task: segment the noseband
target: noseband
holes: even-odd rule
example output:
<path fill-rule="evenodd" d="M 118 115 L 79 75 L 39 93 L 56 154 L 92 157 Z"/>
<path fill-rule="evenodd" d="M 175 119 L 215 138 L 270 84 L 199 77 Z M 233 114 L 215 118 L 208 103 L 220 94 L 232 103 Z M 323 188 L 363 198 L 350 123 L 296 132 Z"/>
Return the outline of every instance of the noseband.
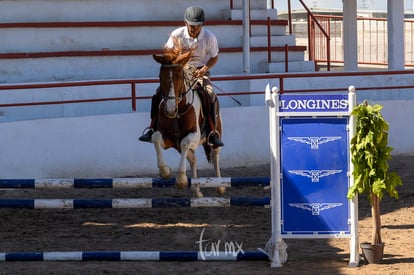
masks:
<path fill-rule="evenodd" d="M 167 68 L 169 73 L 170 83 L 171 87 L 172 86 L 174 85 L 173 78 L 173 73 L 172 69 L 180 67 L 182 67 L 182 65 L 180 64 L 163 64 L 162 63 L 161 68 Z M 171 99 L 177 100 L 180 102 L 185 94 L 186 94 L 186 92 L 182 92 L 180 91 L 178 95 L 179 96 L 169 96 L 171 95 L 164 96 L 163 94 L 163 100 L 165 101 Z M 183 72 L 183 76 L 184 78 L 184 74 Z"/>
<path fill-rule="evenodd" d="M 184 73 L 183 69 L 181 70 L 184 83 L 184 89 L 180 89 L 182 90 L 178 93 L 178 96 L 164 95 L 162 97 L 165 102 L 168 100 L 174 100 L 178 101 L 179 104 L 185 96 L 186 96 L 188 92 L 190 92 L 197 81 L 197 78 L 187 90 L 185 87 L 185 80 Z M 167 68 L 169 73 L 170 81 L 170 88 L 171 90 L 171 85 L 174 89 L 173 72 L 172 68 L 173 69 L 178 67 L 182 68 L 183 66 L 180 64 L 163 64 L 162 63 L 161 68 Z M 179 117 L 185 114 L 190 108 L 186 108 L 183 112 L 179 114 L 178 111 L 178 107 L 176 111 L 175 117 Z M 187 105 L 192 106 L 192 102 L 191 104 L 187 104 Z M 193 99 L 194 101 L 194 97 L 193 95 Z"/>

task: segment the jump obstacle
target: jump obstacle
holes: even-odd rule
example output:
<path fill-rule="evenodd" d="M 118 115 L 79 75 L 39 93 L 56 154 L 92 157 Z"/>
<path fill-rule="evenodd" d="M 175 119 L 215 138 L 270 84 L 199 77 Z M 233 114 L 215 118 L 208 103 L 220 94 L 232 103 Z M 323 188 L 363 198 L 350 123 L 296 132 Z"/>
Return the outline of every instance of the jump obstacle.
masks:
<path fill-rule="evenodd" d="M 163 188 L 175 186 L 175 178 L 168 179 L 154 178 L 100 178 L 98 179 L 0 179 L 0 189 L 10 188 L 15 189 L 35 189 L 76 188 L 112 188 L 116 189 L 135 188 Z M 270 180 L 268 177 L 255 177 L 235 178 L 224 177 L 220 178 L 195 178 L 197 179 L 188 178 L 189 183 L 188 187 L 212 188 L 221 187 L 221 186 L 231 188 L 249 186 L 269 186 Z"/>
<path fill-rule="evenodd" d="M 353 167 L 350 160 L 349 142 L 354 134 L 356 125 L 352 110 L 356 105 L 356 95 L 354 87 L 350 85 L 348 94 L 343 93 L 333 94 L 282 94 L 268 84 L 266 88 L 265 101 L 269 109 L 269 133 L 271 157 L 271 179 L 266 179 L 266 189 L 270 190 L 271 198 L 250 198 L 150 199 L 91 200 L 43 200 L 33 199 L 2 200 L 0 204 L 6 207 L 47 208 L 87 208 L 166 207 L 181 206 L 188 207 L 245 206 L 258 206 L 270 205 L 271 215 L 271 236 L 264 249 L 259 248 L 257 252 L 232 253 L 221 251 L 206 255 L 202 251 L 192 252 L 125 251 L 121 252 L 34 252 L 0 253 L 0 261 L 21 261 L 110 260 L 163 260 L 184 261 L 207 260 L 270 260 L 270 267 L 281 267 L 287 260 L 286 245 L 283 239 L 296 238 L 350 238 L 350 266 L 355 267 L 359 265 L 358 242 L 358 214 L 357 197 L 349 201 L 345 195 L 353 184 Z M 174 180 L 161 183 L 150 178 L 144 181 L 133 179 L 94 179 L 86 180 L 0 180 L 0 188 L 32 188 L 36 189 L 49 188 L 152 188 L 174 186 Z M 237 181 L 228 180 L 224 183 L 209 179 L 197 183 L 193 179 L 188 186 L 207 187 L 231 187 L 238 185 Z M 259 180 L 259 186 L 265 183 Z"/>
<path fill-rule="evenodd" d="M 286 245 L 283 239 L 296 238 L 350 238 L 350 267 L 358 266 L 360 258 L 358 252 L 358 211 L 357 198 L 348 201 L 346 195 L 354 180 L 352 176 L 353 168 L 350 159 L 349 143 L 355 132 L 355 118 L 352 114 L 352 110 L 356 105 L 356 94 L 353 85 L 348 88 L 349 93 L 325 94 L 279 94 L 276 87 L 270 88 L 270 83 L 266 87 L 265 101 L 269 111 L 269 116 L 271 163 L 271 179 L 261 180 L 253 184 L 270 185 L 264 188 L 270 190 L 271 198 L 214 198 L 192 199 L 142 199 L 100 200 L 92 202 L 88 200 L 2 200 L 0 204 L 6 207 L 47 208 L 56 208 L 65 207 L 69 208 L 106 207 L 116 208 L 137 207 L 162 207 L 183 206 L 187 207 L 232 206 L 261 206 L 270 204 L 271 214 L 271 237 L 263 250 L 259 248 L 257 252 L 229 253 L 225 251 L 206 255 L 201 252 L 168 252 L 146 251 L 101 252 L 34 252 L 0 253 L 0 261 L 12 261 L 119 260 L 163 260 L 184 261 L 207 260 L 270 260 L 270 267 L 281 267 L 287 260 Z M 88 180 L 0 180 L 0 188 L 38 188 L 124 188 L 163 187 L 175 185 L 174 181 L 160 183 L 151 179 L 145 182 L 134 179 L 94 179 Z M 217 187 L 222 186 L 231 187 L 238 185 L 237 181 L 228 180 L 224 183 L 209 179 L 197 183 L 194 179 L 189 186 L 206 187 Z M 299 154 L 301 162 L 297 163 Z"/>
<path fill-rule="evenodd" d="M 260 252 L 239 252 L 235 254 L 225 251 L 206 253 L 190 251 L 166 251 L 162 252 L 158 251 L 133 251 L 107 252 L 98 251 L 94 252 L 30 252 L 8 253 L 0 253 L 0 261 L 243 261 L 268 260 L 268 256 L 264 253 Z"/>
<path fill-rule="evenodd" d="M 244 206 L 265 206 L 270 204 L 270 198 L 230 197 L 232 198 L 209 197 L 204 198 L 193 198 L 189 199 L 185 198 L 151 198 L 137 199 L 133 198 L 121 199 L 0 199 L 0 208 L 15 208 L 38 209 L 68 209 L 91 208 L 161 208 L 184 207 L 221 207 Z"/>
<path fill-rule="evenodd" d="M 70 252 L 12 252 L 0 253 L 0 261 L 242 261 L 269 260 L 269 256 L 261 250 L 256 252 L 246 251 L 235 253 L 228 251 L 201 252 L 191 251 L 96 251 L 84 252 L 80 251 Z M 229 198 L 215 197 L 207 197 L 205 198 L 144 198 L 122 199 L 0 199 L 0 208 L 54 209 L 103 208 L 161 208 L 184 207 L 221 207 L 244 206 L 269 206 L 270 198 L 233 197 Z M 89 189 L 102 188 L 122 189 L 141 188 L 166 188 L 175 186 L 175 179 L 166 180 L 158 178 L 103 178 L 99 179 L 0 179 L 0 189 L 80 189 L 85 188 Z M 261 186 L 265 187 L 269 185 L 270 179 L 266 177 L 254 177 L 250 178 L 205 178 L 189 179 L 189 187 L 212 188 L 223 186 L 230 188 L 238 188 L 246 186 Z"/>

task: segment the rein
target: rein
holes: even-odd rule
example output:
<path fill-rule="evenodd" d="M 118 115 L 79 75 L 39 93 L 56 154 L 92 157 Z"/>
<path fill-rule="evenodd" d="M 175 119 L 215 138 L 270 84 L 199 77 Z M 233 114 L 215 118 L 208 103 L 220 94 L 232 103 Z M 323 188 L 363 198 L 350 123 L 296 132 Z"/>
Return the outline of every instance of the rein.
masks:
<path fill-rule="evenodd" d="M 184 92 L 183 90 L 179 92 L 178 97 L 176 96 L 163 96 L 163 101 L 172 100 L 176 100 L 180 103 L 185 96 L 191 91 L 193 92 L 192 102 L 186 104 L 186 108 L 183 112 L 179 113 L 179 109 L 177 105 L 176 104 L 175 117 L 172 117 L 176 147 L 180 149 L 180 131 L 179 126 L 178 119 L 183 116 L 190 110 L 193 105 L 193 102 L 195 97 L 193 88 L 197 82 L 199 80 L 195 79 L 194 81 L 186 90 L 186 81 L 184 75 L 184 70 L 181 70 L 183 75 L 184 83 Z M 169 69 L 170 77 L 170 90 L 172 85 L 173 88 L 174 83 L 172 73 L 172 69 L 174 68 L 181 67 L 182 69 L 182 65 L 178 64 L 162 64 L 161 68 L 167 68 Z"/>
<path fill-rule="evenodd" d="M 180 92 L 178 96 L 163 96 L 163 100 L 165 101 L 170 99 L 177 100 L 178 98 L 178 102 L 181 102 L 184 97 L 192 90 L 194 94 L 193 88 L 197 82 L 198 80 L 199 79 L 195 79 L 192 84 L 188 87 L 188 89 L 183 92 Z M 191 103 L 187 103 L 188 108 L 186 108 L 183 112 L 179 113 L 177 108 L 177 118 L 184 115 L 185 114 L 190 110 L 190 108 L 193 104 L 194 99 L 194 95 L 193 93 L 192 101 Z M 170 73 L 172 76 L 172 72 L 171 69 L 173 68 L 182 67 L 182 65 L 180 64 L 162 64 L 161 67 L 164 68 L 169 68 Z M 173 80 L 171 76 L 171 85 L 173 85 Z M 184 70 L 183 72 L 183 77 L 184 75 Z M 185 79 L 184 76 L 183 79 Z"/>

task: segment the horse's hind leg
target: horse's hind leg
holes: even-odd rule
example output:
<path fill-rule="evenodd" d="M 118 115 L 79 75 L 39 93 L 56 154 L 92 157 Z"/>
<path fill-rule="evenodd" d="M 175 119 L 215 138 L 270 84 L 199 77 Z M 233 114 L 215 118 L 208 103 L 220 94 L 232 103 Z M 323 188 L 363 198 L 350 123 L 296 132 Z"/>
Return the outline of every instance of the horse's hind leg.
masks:
<path fill-rule="evenodd" d="M 195 154 L 196 153 L 192 150 L 189 150 L 187 155 L 187 159 L 190 165 L 190 167 L 192 171 L 192 178 L 194 179 L 198 177 L 197 172 L 197 160 Z M 197 198 L 202 198 L 203 196 L 202 192 L 201 192 L 199 187 L 191 186 L 193 187 L 191 187 L 194 194 Z"/>
<path fill-rule="evenodd" d="M 166 179 L 169 178 L 172 172 L 171 168 L 166 165 L 163 156 L 162 152 L 163 148 L 163 139 L 161 133 L 158 131 L 152 135 L 152 139 L 155 149 L 157 157 L 157 165 L 159 170 L 159 174 L 162 178 Z"/>

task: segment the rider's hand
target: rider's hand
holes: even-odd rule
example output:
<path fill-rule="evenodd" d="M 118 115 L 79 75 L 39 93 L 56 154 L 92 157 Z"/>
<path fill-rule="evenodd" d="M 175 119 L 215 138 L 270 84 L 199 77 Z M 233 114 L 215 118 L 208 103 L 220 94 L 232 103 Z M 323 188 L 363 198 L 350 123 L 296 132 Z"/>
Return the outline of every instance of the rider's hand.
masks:
<path fill-rule="evenodd" d="M 208 70 L 208 66 L 204 66 L 200 68 L 195 71 L 194 74 L 195 77 L 199 78 L 203 77 L 206 74 Z"/>

